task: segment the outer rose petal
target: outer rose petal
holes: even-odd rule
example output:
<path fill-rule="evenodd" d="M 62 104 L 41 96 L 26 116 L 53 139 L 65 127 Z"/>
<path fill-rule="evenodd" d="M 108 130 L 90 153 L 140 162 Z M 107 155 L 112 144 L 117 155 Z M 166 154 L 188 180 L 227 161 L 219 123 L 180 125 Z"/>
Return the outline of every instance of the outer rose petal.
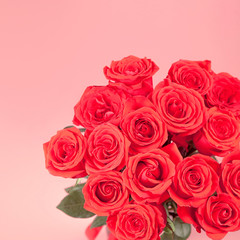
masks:
<path fill-rule="evenodd" d="M 199 233 L 201 232 L 201 228 L 196 218 L 195 214 L 197 209 L 192 207 L 183 207 L 179 206 L 178 205 L 177 212 L 179 216 L 182 220 L 183 221 L 185 222 L 193 225 Z"/>
<path fill-rule="evenodd" d="M 171 143 L 162 148 L 161 150 L 165 152 L 169 155 L 172 162 L 176 165 L 181 161 L 183 160 L 183 158 L 178 149 L 177 145 L 173 142 L 174 143 Z"/>
<path fill-rule="evenodd" d="M 85 232 L 85 233 L 89 240 L 95 240 L 102 228 L 102 226 L 94 228 L 91 228 L 92 222 L 87 228 Z"/>

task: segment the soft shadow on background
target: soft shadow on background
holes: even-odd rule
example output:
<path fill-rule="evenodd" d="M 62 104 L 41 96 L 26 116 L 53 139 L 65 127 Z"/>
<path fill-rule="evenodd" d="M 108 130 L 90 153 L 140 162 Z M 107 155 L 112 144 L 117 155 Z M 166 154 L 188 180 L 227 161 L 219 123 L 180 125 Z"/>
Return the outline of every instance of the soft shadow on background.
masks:
<path fill-rule="evenodd" d="M 171 64 L 179 59 L 202 60 L 208 59 L 212 61 L 212 69 L 216 72 L 225 71 L 240 79 L 240 0 L 204 0 L 200 1 L 184 0 L 180 1 L 144 0 L 98 0 L 94 1 L 78 0 L 65 1 L 61 0 L 43 0 L 39 1 L 27 0 L 0 0 L 0 98 L 1 116 L 0 120 L 1 136 L 0 140 L 1 152 L 1 173 L 0 177 L 1 189 L 0 239 L 7 240 L 56 240 L 85 240 L 84 231 L 91 220 L 72 219 L 56 209 L 56 206 L 65 195 L 64 188 L 74 184 L 75 180 L 52 177 L 44 168 L 44 158 L 42 144 L 46 141 L 60 129 L 71 123 L 73 116 L 73 107 L 79 99 L 85 88 L 90 85 L 103 85 L 107 83 L 102 71 L 103 67 L 110 64 L 111 60 L 118 60 L 131 54 L 141 57 L 145 56 L 152 59 L 160 68 L 159 72 L 154 76 L 154 86 L 165 77 Z M 229 233 L 225 239 L 238 240 L 240 235 L 240 231 L 235 233 Z M 206 240 L 205 234 L 200 235 L 194 232 L 189 239 Z M 104 239 L 104 231 L 98 239 Z"/>

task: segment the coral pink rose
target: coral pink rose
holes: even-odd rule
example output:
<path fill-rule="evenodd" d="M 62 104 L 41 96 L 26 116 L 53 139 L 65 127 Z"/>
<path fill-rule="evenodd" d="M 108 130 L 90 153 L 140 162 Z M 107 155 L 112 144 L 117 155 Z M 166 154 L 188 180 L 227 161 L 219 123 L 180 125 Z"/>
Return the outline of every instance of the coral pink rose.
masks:
<path fill-rule="evenodd" d="M 68 178 L 77 178 L 86 176 L 84 156 L 87 148 L 87 141 L 83 135 L 81 134 L 80 130 L 74 127 L 59 130 L 56 135 L 51 138 L 51 140 L 43 145 L 44 149 L 45 157 L 45 163 L 46 167 L 51 174 L 57 176 Z"/>
<path fill-rule="evenodd" d="M 100 171 L 118 170 L 119 171 L 124 167 L 128 158 L 129 144 L 130 144 L 126 137 L 122 133 L 117 127 L 109 123 L 101 125 L 97 127 L 92 131 L 88 137 L 88 147 L 86 157 L 86 170 L 88 174 L 96 173 Z"/>
<path fill-rule="evenodd" d="M 218 187 L 219 179 L 218 175 L 220 171 L 220 165 L 214 160 L 210 157 L 200 154 L 196 154 L 186 158 L 177 165 L 176 170 L 176 174 L 173 179 L 173 183 L 168 191 L 171 197 L 178 205 L 183 206 L 189 206 L 198 207 L 205 202 L 208 197 L 215 193 Z"/>
<path fill-rule="evenodd" d="M 109 79 L 109 85 L 125 91 L 126 92 L 132 95 L 142 95 L 146 96 L 153 91 L 152 77 L 159 69 L 155 63 L 149 59 L 145 58 L 140 58 L 133 56 L 128 56 L 119 61 L 112 61 L 110 67 L 104 67 L 104 73 L 107 79 Z"/>
<path fill-rule="evenodd" d="M 240 137 L 240 124 L 232 114 L 228 114 L 228 112 L 222 112 L 215 107 L 208 110 L 209 117 L 207 122 L 203 128 L 197 133 L 195 135 L 193 138 L 194 143 L 198 151 L 203 154 L 208 155 L 224 156 L 239 147 Z"/>
<path fill-rule="evenodd" d="M 104 123 L 108 122 L 113 124 L 117 126 L 120 122 L 124 105 L 124 96 L 121 92 L 108 87 L 102 86 L 90 86 L 92 87 L 87 87 L 80 100 L 75 106 L 74 109 L 75 114 L 74 116 L 73 123 L 76 125 L 80 125 L 90 130 L 92 130 L 97 126 Z"/>
<path fill-rule="evenodd" d="M 162 120 L 160 116 L 154 109 L 155 109 L 153 105 L 151 107 L 151 102 L 148 100 L 140 98 L 140 100 L 145 100 L 145 102 L 149 101 L 149 106 L 144 106 L 140 107 L 136 102 L 135 97 L 132 101 L 134 106 L 136 103 L 136 111 L 128 108 L 127 111 L 128 113 L 125 114 L 122 121 L 120 125 L 124 133 L 131 142 L 131 147 L 130 145 L 131 152 L 146 152 L 153 149 L 160 147 L 166 142 L 168 137 L 166 125 Z"/>
<path fill-rule="evenodd" d="M 166 212 L 164 208 L 160 205 L 157 206 L 149 204 L 137 204 L 133 203 L 124 206 L 118 213 L 114 215 L 110 215 L 107 220 L 107 225 L 109 229 L 115 237 L 119 240 L 137 240 L 135 239 L 142 240 L 159 240 L 160 238 L 159 236 L 163 230 L 166 225 Z"/>
<path fill-rule="evenodd" d="M 240 151 L 239 149 L 235 151 L 224 157 L 221 164 L 222 171 L 221 175 L 220 186 L 221 191 L 229 194 L 238 205 L 240 205 Z"/>
<path fill-rule="evenodd" d="M 226 110 L 232 113 L 237 117 L 239 117 L 240 115 L 240 80 L 234 77 L 227 73 L 219 73 L 212 76 L 214 77 L 213 86 L 206 96 L 206 104 L 210 107 L 215 106 L 223 110 Z"/>
<path fill-rule="evenodd" d="M 228 232 L 236 231 L 240 229 L 240 210 L 239 208 L 229 195 L 225 194 L 220 194 L 217 196 L 213 196 L 209 197 L 207 201 L 198 208 L 186 207 L 178 207 L 177 211 L 180 218 L 185 222 L 194 225 L 198 232 L 200 232 L 202 228 L 206 232 L 207 236 L 214 240 L 219 240 L 225 237 Z"/>
<path fill-rule="evenodd" d="M 213 79 L 212 77 L 211 62 L 207 60 L 203 61 L 194 61 L 184 60 L 180 60 L 174 63 L 173 63 L 168 73 L 168 77 L 171 81 L 185 86 L 185 87 L 193 89 L 197 91 L 202 95 L 204 95 L 208 92 L 212 85 Z"/>
<path fill-rule="evenodd" d="M 143 203 L 144 202 L 155 202 L 159 203 L 164 201 L 170 196 L 166 193 L 168 189 L 172 183 L 172 180 L 175 174 L 175 164 L 182 160 L 182 158 L 175 144 L 173 143 L 161 149 L 155 149 L 150 151 L 146 153 L 140 153 L 134 156 L 129 158 L 126 168 L 123 172 L 123 179 L 125 184 L 128 188 L 131 193 L 132 198 L 137 202 Z"/>
<path fill-rule="evenodd" d="M 83 192 L 85 200 L 84 208 L 87 210 L 92 212 L 100 216 L 107 216 L 113 214 L 117 211 L 121 210 L 125 205 L 129 203 L 129 194 L 127 189 L 123 183 L 122 176 L 121 172 L 112 171 L 104 172 L 92 174 L 89 177 L 86 184 L 83 188 Z"/>
<path fill-rule="evenodd" d="M 195 133 L 202 128 L 206 121 L 206 108 L 202 96 L 197 92 L 184 86 L 175 83 L 171 83 L 167 78 L 165 81 L 159 83 L 153 91 L 152 100 L 161 117 L 166 124 L 169 131 L 173 133 L 184 135 L 190 135 Z"/>

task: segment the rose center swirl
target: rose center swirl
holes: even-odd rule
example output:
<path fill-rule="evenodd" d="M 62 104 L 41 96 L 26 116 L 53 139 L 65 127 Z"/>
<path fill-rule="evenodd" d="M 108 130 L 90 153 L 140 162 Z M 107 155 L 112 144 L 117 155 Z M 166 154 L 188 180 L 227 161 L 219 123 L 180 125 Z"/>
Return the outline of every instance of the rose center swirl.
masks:
<path fill-rule="evenodd" d="M 136 175 L 139 182 L 144 186 L 148 188 L 152 188 L 156 186 L 161 179 L 162 177 L 162 169 L 158 162 L 156 160 L 152 159 L 149 159 L 143 162 L 142 161 L 138 163 L 136 170 Z M 157 179 L 157 183 L 156 181 Z"/>
<path fill-rule="evenodd" d="M 96 195 L 99 200 L 103 202 L 115 202 L 118 198 L 119 194 L 122 190 L 121 186 L 119 183 L 111 181 L 107 182 L 103 182 L 99 183 L 96 189 Z"/>
<path fill-rule="evenodd" d="M 76 148 L 75 144 L 71 142 L 59 141 L 58 141 L 56 145 L 57 145 L 56 147 L 55 154 L 57 158 L 60 162 L 65 162 L 69 161 L 72 157 L 73 156 L 74 156 L 76 152 Z"/>
<path fill-rule="evenodd" d="M 140 139 L 147 138 L 151 138 L 154 134 L 154 130 L 152 124 L 148 121 L 147 121 L 144 119 L 140 119 L 136 121 L 135 126 L 135 132 L 136 138 Z"/>

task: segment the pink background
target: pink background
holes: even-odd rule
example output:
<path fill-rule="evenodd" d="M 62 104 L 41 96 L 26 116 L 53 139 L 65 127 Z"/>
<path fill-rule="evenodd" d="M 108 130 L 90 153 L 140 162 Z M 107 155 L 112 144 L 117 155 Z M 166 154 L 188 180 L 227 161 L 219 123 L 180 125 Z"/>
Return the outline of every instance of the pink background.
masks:
<path fill-rule="evenodd" d="M 201 60 L 208 59 L 212 60 L 212 67 L 216 72 L 227 71 L 240 79 L 240 0 L 203 0 L 199 1 L 187 0 L 95 0 L 71 0 L 67 1 L 59 0 L 0 0 L 0 96 L 1 118 L 0 122 L 1 134 L 0 143 L 1 149 L 1 172 L 0 179 L 1 187 L 0 208 L 0 239 L 7 240 L 20 239 L 33 240 L 85 240 L 84 231 L 90 220 L 72 219 L 55 208 L 60 201 L 65 195 L 63 188 L 74 184 L 75 180 L 53 177 L 44 169 L 44 158 L 42 146 L 58 130 L 70 124 L 73 116 L 73 107 L 79 99 L 84 89 L 89 85 L 102 85 L 107 84 L 102 72 L 103 67 L 110 64 L 111 60 L 117 60 L 131 54 L 141 57 L 147 56 L 156 62 L 161 70 L 155 75 L 154 82 L 155 86 L 166 74 L 171 64 L 179 59 Z M 240 231 L 235 233 L 229 233 L 225 239 L 239 239 Z M 201 235 L 193 233 L 189 239 L 206 239 L 205 234 Z M 104 239 L 104 233 L 97 239 Z"/>

